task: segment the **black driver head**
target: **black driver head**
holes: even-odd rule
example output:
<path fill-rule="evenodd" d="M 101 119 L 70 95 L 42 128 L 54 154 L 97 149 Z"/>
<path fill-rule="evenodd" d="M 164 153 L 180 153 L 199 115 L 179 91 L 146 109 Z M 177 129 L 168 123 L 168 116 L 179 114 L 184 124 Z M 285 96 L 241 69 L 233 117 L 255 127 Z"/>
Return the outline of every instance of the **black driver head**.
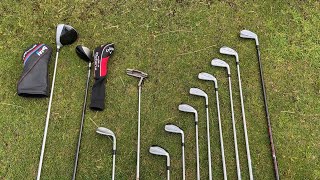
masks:
<path fill-rule="evenodd" d="M 89 48 L 86 47 L 81 45 L 78 45 L 75 50 L 77 55 L 82 59 L 86 61 L 87 62 L 92 62 L 92 53 Z"/>
<path fill-rule="evenodd" d="M 72 26 L 64 24 L 59 24 L 57 27 L 56 37 L 56 41 L 58 49 L 65 45 L 69 45 L 73 43 L 77 40 L 78 36 L 78 34 L 77 32 Z"/>

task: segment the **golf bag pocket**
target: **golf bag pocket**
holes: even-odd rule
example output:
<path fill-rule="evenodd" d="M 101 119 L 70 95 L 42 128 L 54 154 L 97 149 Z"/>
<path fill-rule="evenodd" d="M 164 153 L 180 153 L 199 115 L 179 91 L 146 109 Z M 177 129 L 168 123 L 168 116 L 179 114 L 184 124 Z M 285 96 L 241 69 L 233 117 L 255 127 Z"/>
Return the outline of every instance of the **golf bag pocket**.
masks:
<path fill-rule="evenodd" d="M 51 56 L 52 52 L 52 48 L 47 45 L 43 44 L 34 44 L 26 50 L 23 54 L 22 59 L 24 64 L 23 71 L 17 86 L 17 92 L 19 96 L 30 97 L 46 97 L 49 95 L 48 76 L 48 66 Z"/>

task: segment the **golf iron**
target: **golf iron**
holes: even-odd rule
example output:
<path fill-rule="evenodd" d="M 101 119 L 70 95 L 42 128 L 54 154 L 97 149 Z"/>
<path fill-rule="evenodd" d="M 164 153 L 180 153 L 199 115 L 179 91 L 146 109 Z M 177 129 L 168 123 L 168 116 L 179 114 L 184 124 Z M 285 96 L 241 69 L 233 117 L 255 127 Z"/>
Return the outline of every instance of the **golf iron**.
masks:
<path fill-rule="evenodd" d="M 212 164 L 211 153 L 210 138 L 210 134 L 209 117 L 208 101 L 208 97 L 206 93 L 202 90 L 198 88 L 190 88 L 189 94 L 190 93 L 192 95 L 203 97 L 205 98 L 206 117 L 207 123 L 207 136 L 208 160 L 209 176 L 209 180 L 212 180 Z"/>
<path fill-rule="evenodd" d="M 77 147 L 75 157 L 74 167 L 73 171 L 73 175 L 72 179 L 75 180 L 76 178 L 77 168 L 79 155 L 81 142 L 83 128 L 86 110 L 87 98 L 88 91 L 90 78 L 91 72 L 92 58 L 92 54 L 89 48 L 79 45 L 78 45 L 75 50 L 77 55 L 83 60 L 87 62 L 88 62 L 88 71 L 86 85 L 85 93 L 84 97 L 84 101 L 83 105 L 81 121 L 78 139 Z"/>
<path fill-rule="evenodd" d="M 224 61 L 216 58 L 211 61 L 211 65 L 217 67 L 222 67 L 227 69 L 227 70 L 229 85 L 230 102 L 231 106 L 232 122 L 233 126 L 234 142 L 235 148 L 236 160 L 237 172 L 238 180 L 241 180 L 240 162 L 239 158 L 238 147 L 237 141 L 236 128 L 234 114 L 233 103 L 232 92 L 231 77 L 230 68 L 228 64 Z"/>
<path fill-rule="evenodd" d="M 248 135 L 247 130 L 245 113 L 243 96 L 242 89 L 241 81 L 240 70 L 239 60 L 238 53 L 234 50 L 228 47 L 225 46 L 220 48 L 220 53 L 223 54 L 235 56 L 236 59 L 237 71 L 239 85 L 240 97 L 241 105 L 242 117 L 243 121 L 244 131 L 246 146 L 247 157 L 249 173 L 250 180 L 253 180 L 253 175 L 251 158 L 249 144 Z"/>
<path fill-rule="evenodd" d="M 200 168 L 199 151 L 199 144 L 198 140 L 199 142 L 198 127 L 198 114 L 196 110 L 191 106 L 186 104 L 180 104 L 178 107 L 179 111 L 190 113 L 194 113 L 195 117 L 195 121 L 196 137 L 196 154 L 197 170 L 197 180 L 200 180 Z"/>
<path fill-rule="evenodd" d="M 140 79 L 138 85 L 138 131 L 137 148 L 137 159 L 136 176 L 136 180 L 139 180 L 140 176 L 140 122 L 141 104 L 141 93 L 143 80 L 148 77 L 148 74 L 144 73 L 144 72 L 132 69 L 127 69 L 126 71 L 127 75 L 139 78 Z"/>
<path fill-rule="evenodd" d="M 174 133 L 181 134 L 181 139 L 182 143 L 181 141 L 182 151 L 182 160 L 183 176 L 183 180 L 185 180 L 186 179 L 185 170 L 186 172 L 185 167 L 185 158 L 184 143 L 185 145 L 184 137 L 184 133 L 182 129 L 177 126 L 173 124 L 166 124 L 165 127 L 165 131 L 169 132 L 170 133 Z"/>
<path fill-rule="evenodd" d="M 56 44 L 57 46 L 55 63 L 51 90 L 50 96 L 47 113 L 45 126 L 44 131 L 43 139 L 40 157 L 37 175 L 37 180 L 40 180 L 42 167 L 45 149 L 46 140 L 49 123 L 51 107 L 53 96 L 54 87 L 58 61 L 59 53 L 60 48 L 66 45 L 69 45 L 73 43 L 77 40 L 78 36 L 78 34 L 76 30 L 72 27 L 68 25 L 62 24 L 58 24 L 56 31 Z"/>
<path fill-rule="evenodd" d="M 278 167 L 278 164 L 276 156 L 276 152 L 273 140 L 272 129 L 271 121 L 269 113 L 267 101 L 267 97 L 265 85 L 263 75 L 263 69 L 261 61 L 259 45 L 258 36 L 254 33 L 248 30 L 242 30 L 240 33 L 240 37 L 242 38 L 251 39 L 255 39 L 257 53 L 259 65 L 260 72 L 260 76 L 263 94 L 264 100 L 264 104 L 265 110 L 268 126 L 268 132 L 269 138 L 272 154 L 274 169 L 275 177 L 277 180 L 281 179 L 280 178 Z"/>
<path fill-rule="evenodd" d="M 217 79 L 212 75 L 204 72 L 202 72 L 198 74 L 198 79 L 208 81 L 213 81 L 214 83 L 216 98 L 216 102 L 218 118 L 219 133 L 220 137 L 220 142 L 221 150 L 222 162 L 223 168 L 224 180 L 227 180 L 227 174 L 225 158 L 224 151 L 224 144 L 223 139 L 222 126 L 220 114 L 219 100 L 218 89 Z"/>
<path fill-rule="evenodd" d="M 170 180 L 170 156 L 168 152 L 164 149 L 161 147 L 154 145 L 150 147 L 149 150 L 150 153 L 155 155 L 166 156 L 167 160 L 167 168 L 166 166 L 167 172 L 167 180 Z"/>
<path fill-rule="evenodd" d="M 113 158 L 112 173 L 112 180 L 116 179 L 115 178 L 115 164 L 116 148 L 116 137 L 114 133 L 110 130 L 106 128 L 102 127 L 98 127 L 96 130 L 97 133 L 103 135 L 107 136 L 111 136 L 113 140 L 113 154 L 112 152 Z"/>

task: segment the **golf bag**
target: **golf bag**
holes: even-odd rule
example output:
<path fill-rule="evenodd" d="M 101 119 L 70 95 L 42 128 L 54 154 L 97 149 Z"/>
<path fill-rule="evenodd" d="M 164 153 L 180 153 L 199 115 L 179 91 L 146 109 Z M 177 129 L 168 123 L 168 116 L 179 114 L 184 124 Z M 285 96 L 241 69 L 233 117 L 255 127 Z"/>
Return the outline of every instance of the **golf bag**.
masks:
<path fill-rule="evenodd" d="M 94 78 L 95 82 L 92 88 L 92 92 L 90 108 L 93 110 L 97 110 L 100 111 L 104 110 L 105 106 L 104 102 L 105 100 L 105 87 L 106 77 L 108 70 L 107 66 L 108 62 L 108 61 L 114 50 L 114 46 L 111 42 L 111 44 L 107 44 L 100 46 L 95 49 L 93 54 L 94 60 Z"/>
<path fill-rule="evenodd" d="M 46 97 L 49 95 L 48 76 L 48 66 L 51 56 L 52 52 L 52 48 L 44 44 L 34 44 L 27 49 L 23 54 L 22 58 L 24 65 L 23 71 L 17 86 L 17 92 L 19 96 L 30 97 Z"/>

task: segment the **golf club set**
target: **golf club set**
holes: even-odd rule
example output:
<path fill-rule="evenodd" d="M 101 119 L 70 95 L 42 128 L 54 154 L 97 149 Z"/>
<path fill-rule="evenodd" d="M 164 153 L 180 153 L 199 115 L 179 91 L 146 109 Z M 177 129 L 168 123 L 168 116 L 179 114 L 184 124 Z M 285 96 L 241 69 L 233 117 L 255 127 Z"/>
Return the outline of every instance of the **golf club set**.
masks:
<path fill-rule="evenodd" d="M 81 45 L 77 46 L 75 50 L 77 55 L 82 59 L 88 63 L 88 71 L 80 126 L 74 162 L 73 175 L 72 179 L 76 179 L 76 176 L 84 122 L 87 105 L 87 101 L 89 85 L 91 74 L 92 63 L 94 63 L 94 83 L 92 87 L 90 109 L 100 111 L 104 110 L 106 76 L 108 72 L 108 61 L 114 51 L 114 44 L 108 43 L 95 48 L 93 52 L 88 48 Z M 19 96 L 28 97 L 49 97 L 48 66 L 53 49 L 46 44 L 34 44 L 25 51 L 22 57 L 24 66 L 23 71 L 17 86 L 17 91 Z M 58 24 L 56 31 L 56 55 L 47 113 L 41 150 L 37 176 L 37 180 L 40 180 L 50 116 L 51 107 L 55 82 L 59 52 L 62 47 L 68 45 L 73 44 L 78 38 L 78 32 L 71 26 L 64 24 Z M 247 30 L 242 30 L 239 37 L 250 39 L 255 39 L 260 71 L 260 75 L 264 100 L 264 104 L 268 126 L 268 130 L 274 167 L 275 177 L 278 180 L 279 176 L 277 160 L 272 135 L 271 122 L 268 110 L 266 91 L 264 83 L 258 38 L 256 34 Z M 253 175 L 248 136 L 246 124 L 245 112 L 240 73 L 240 67 L 238 53 L 234 50 L 225 46 L 220 49 L 220 54 L 235 56 L 236 62 L 240 94 L 242 116 L 250 180 L 254 180 Z M 240 163 L 239 158 L 236 129 L 233 104 L 230 66 L 224 61 L 216 58 L 211 61 L 212 66 L 218 68 L 225 68 L 227 72 L 229 84 L 229 95 L 231 107 L 231 116 L 234 140 L 235 155 L 238 179 L 241 179 Z M 144 80 L 149 77 L 147 73 L 133 69 L 126 69 L 127 75 L 138 78 L 138 112 L 137 151 L 136 180 L 140 179 L 140 130 L 141 108 L 141 99 L 142 87 Z M 217 116 L 219 129 L 222 163 L 224 179 L 227 180 L 227 170 L 225 160 L 222 127 L 220 113 L 218 89 L 218 80 L 212 75 L 206 72 L 202 72 L 197 75 L 199 80 L 209 81 L 213 82 L 216 99 Z M 212 180 L 211 148 L 210 141 L 209 106 L 209 101 L 207 93 L 198 88 L 190 88 L 189 94 L 205 98 L 208 159 L 208 163 L 209 179 Z M 199 143 L 198 120 L 198 111 L 193 107 L 187 104 L 180 104 L 177 109 L 182 112 L 193 113 L 195 119 L 196 143 L 196 164 L 197 180 L 200 180 Z M 170 133 L 181 134 L 182 158 L 182 167 L 183 179 L 186 179 L 185 148 L 184 130 L 176 125 L 171 123 L 164 126 L 165 131 Z M 113 142 L 112 153 L 113 158 L 112 171 L 112 180 L 116 179 L 115 177 L 116 136 L 112 131 L 104 127 L 99 127 L 95 130 L 98 134 L 111 137 Z M 152 145 L 149 149 L 150 154 L 166 156 L 167 160 L 167 179 L 170 179 L 170 156 L 167 150 L 157 145 Z"/>
<path fill-rule="evenodd" d="M 241 38 L 254 39 L 256 43 L 256 47 L 258 58 L 262 88 L 264 99 L 264 104 L 268 126 L 268 131 L 273 161 L 275 179 L 279 180 L 279 175 L 278 166 L 272 134 L 271 122 L 268 110 L 266 91 L 264 83 L 260 54 L 258 36 L 254 33 L 248 30 L 243 30 L 239 33 Z M 219 49 L 220 54 L 234 56 L 236 61 L 238 81 L 240 94 L 241 108 L 244 131 L 248 167 L 250 180 L 254 180 L 253 174 L 251 157 L 246 122 L 245 112 L 241 81 L 240 70 L 240 63 L 238 54 L 234 49 L 224 46 Z M 238 180 L 241 180 L 241 173 L 237 139 L 236 128 L 236 123 L 234 115 L 234 107 L 232 94 L 231 73 L 229 64 L 220 59 L 215 58 L 211 61 L 211 65 L 216 68 L 224 68 L 227 70 L 227 74 L 229 87 L 229 92 L 231 115 L 234 142 L 237 176 Z M 227 180 L 227 172 L 224 149 L 223 137 L 219 104 L 218 85 L 217 78 L 210 74 L 205 72 L 198 73 L 198 80 L 210 81 L 213 82 L 216 96 L 216 101 L 217 115 L 219 130 L 223 172 L 224 180 Z M 202 90 L 198 88 L 190 88 L 189 93 L 192 95 L 205 98 L 206 117 L 207 137 L 208 159 L 208 175 L 209 180 L 212 180 L 212 164 L 210 140 L 210 133 L 208 95 Z M 193 113 L 195 120 L 195 130 L 196 152 L 196 172 L 197 180 L 200 180 L 199 139 L 198 124 L 198 111 L 193 107 L 187 104 L 180 104 L 178 107 L 179 111 L 189 113 Z M 182 135 L 182 159 L 183 179 L 185 179 L 185 165 L 184 148 L 185 144 L 184 139 L 184 133 L 181 128 L 173 124 L 166 124 L 165 131 L 173 133 L 178 133 Z M 166 156 L 167 158 L 167 179 L 170 179 L 170 156 L 167 150 L 157 145 L 150 146 L 149 152 L 152 154 Z"/>

